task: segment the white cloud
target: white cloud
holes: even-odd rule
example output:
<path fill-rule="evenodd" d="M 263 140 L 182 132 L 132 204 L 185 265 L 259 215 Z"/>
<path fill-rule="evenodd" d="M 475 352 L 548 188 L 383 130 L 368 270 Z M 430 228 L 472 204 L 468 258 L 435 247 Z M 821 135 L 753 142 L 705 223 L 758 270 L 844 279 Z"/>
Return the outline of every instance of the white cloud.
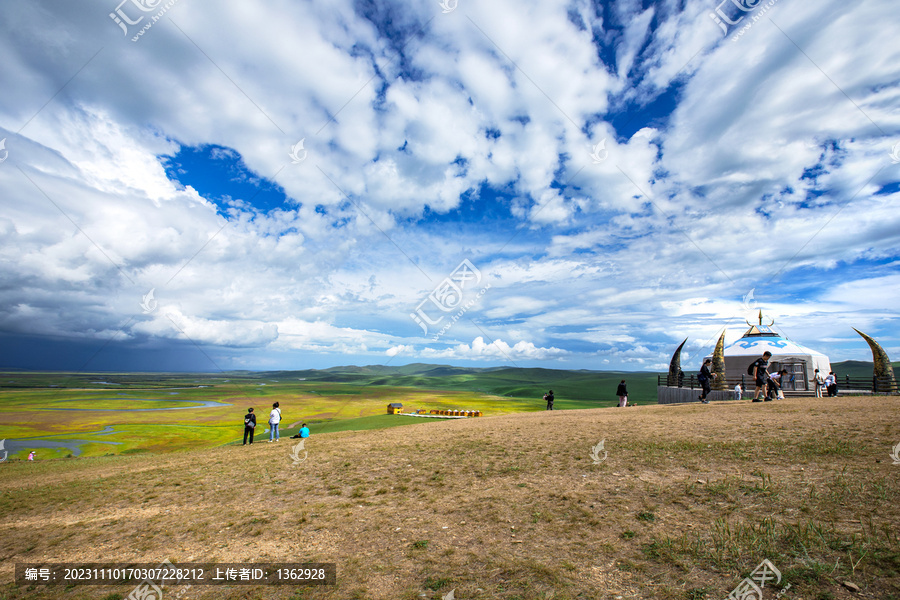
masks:
<path fill-rule="evenodd" d="M 0 326 L 3 332 L 139 341 L 180 339 L 163 314 L 177 314 L 187 335 L 201 344 L 276 353 L 369 355 L 489 361 L 603 360 L 655 369 L 677 338 L 707 339 L 724 326 L 737 333 L 741 298 L 753 287 L 761 305 L 809 346 L 818 339 L 835 357 L 856 356 L 865 348 L 838 335 L 856 322 L 884 337 L 897 327 L 898 170 L 887 154 L 899 137 L 897 13 L 887 0 L 812 5 L 781 1 L 737 42 L 722 39 L 706 0 L 659 2 L 647 10 L 633 0 L 616 1 L 601 20 L 587 1 L 562 4 L 505 0 L 465 6 L 446 16 L 434 5 L 399 3 L 391 27 L 409 29 L 389 39 L 387 26 L 355 4 L 268 0 L 252 6 L 179 3 L 137 43 L 130 42 L 107 16 L 112 6 L 28 3 L 9 6 L 0 30 L 6 87 L 0 101 L 0 139 L 6 136 L 9 159 L 0 165 Z M 254 174 L 284 187 L 289 203 L 264 213 L 240 193 L 216 206 L 194 188 L 174 185 L 157 157 L 176 153 L 181 146 L 219 145 L 218 158 L 239 157 Z M 492 287 L 441 343 L 425 346 L 409 313 L 464 257 L 474 261 Z M 138 301 L 154 287 L 160 312 L 142 316 Z M 287 150 L 304 137 L 307 160 L 292 165 Z M 609 157 L 595 165 L 590 149 L 604 138 Z M 485 344 L 480 327 L 498 341 Z"/>
<path fill-rule="evenodd" d="M 425 348 L 419 354 L 422 358 L 434 359 L 438 358 L 445 359 L 474 360 L 484 359 L 499 360 L 540 360 L 563 357 L 569 353 L 565 350 L 554 347 L 536 347 L 532 342 L 520 341 L 511 346 L 499 338 L 492 343 L 486 343 L 482 336 L 474 338 L 471 344 L 461 344 L 448 348 L 443 349 Z"/>

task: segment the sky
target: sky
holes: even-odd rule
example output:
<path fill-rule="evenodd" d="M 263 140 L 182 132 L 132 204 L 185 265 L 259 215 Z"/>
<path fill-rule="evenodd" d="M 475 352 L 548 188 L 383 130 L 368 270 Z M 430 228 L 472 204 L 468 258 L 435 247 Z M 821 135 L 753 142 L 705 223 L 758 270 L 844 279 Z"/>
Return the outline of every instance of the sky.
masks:
<path fill-rule="evenodd" d="M 895 361 L 900 357 L 900 77 L 899 14 L 892 0 L 730 0 L 508 1 L 261 0 L 245 3 L 202 0 L 11 0 L 0 7 L 0 367 L 92 371 L 270 370 L 423 363 L 664 372 L 677 345 L 688 337 L 682 359 L 687 371 L 711 350 L 721 332 L 734 341 L 760 313 L 787 337 L 828 354 L 832 361 L 872 359 L 853 326 L 877 338 Z"/>

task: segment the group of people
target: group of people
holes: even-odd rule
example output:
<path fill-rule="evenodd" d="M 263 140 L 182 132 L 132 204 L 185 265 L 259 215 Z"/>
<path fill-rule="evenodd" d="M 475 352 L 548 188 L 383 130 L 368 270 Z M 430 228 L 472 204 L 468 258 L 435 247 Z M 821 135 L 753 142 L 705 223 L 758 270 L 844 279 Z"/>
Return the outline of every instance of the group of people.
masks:
<path fill-rule="evenodd" d="M 775 399 L 784 399 L 783 386 L 788 381 L 789 371 L 784 369 L 774 373 L 768 373 L 768 362 L 772 356 L 771 352 L 765 351 L 762 356 L 751 364 L 747 373 L 753 375 L 755 387 L 753 402 L 771 401 Z M 711 372 L 712 358 L 706 358 L 703 362 L 698 378 L 701 388 L 701 394 L 699 398 L 702 403 L 708 403 L 708 395 L 711 390 L 712 381 L 716 379 L 717 375 Z M 822 397 L 823 389 L 827 392 L 828 396 L 837 396 L 836 376 L 832 371 L 823 379 L 818 369 L 816 369 L 814 378 L 816 391 L 816 397 Z M 734 388 L 735 399 L 742 399 L 742 389 L 739 383 Z M 793 381 L 792 375 L 789 381 Z"/>
<path fill-rule="evenodd" d="M 268 422 L 269 428 L 269 442 L 277 442 L 280 438 L 279 425 L 282 420 L 282 416 L 279 402 L 275 402 L 270 413 Z M 254 440 L 255 429 L 257 425 L 257 420 L 254 408 L 250 407 L 244 418 L 244 428 L 243 445 L 252 444 Z M 300 431 L 291 439 L 304 438 L 309 437 L 310 433 L 306 423 L 302 423 Z"/>
<path fill-rule="evenodd" d="M 772 355 L 770 351 L 766 351 L 761 358 L 757 359 L 749 368 L 754 377 L 755 389 L 753 402 L 771 401 L 776 398 L 784 399 L 782 388 L 784 376 L 788 374 L 786 368 L 772 375 L 768 371 L 768 362 Z M 708 396 L 713 381 L 717 378 L 717 374 L 711 371 L 712 358 L 705 358 L 697 378 L 701 386 L 700 403 L 709 404 Z M 739 383 L 734 388 L 735 399 L 740 399 L 743 393 Z M 760 397 L 764 394 L 764 398 Z"/>
<path fill-rule="evenodd" d="M 763 356 L 752 363 L 750 369 L 754 377 L 755 388 L 753 402 L 771 401 L 776 398 L 783 399 L 784 395 L 782 389 L 783 377 L 789 372 L 785 369 L 773 374 L 768 372 L 768 362 L 772 355 L 770 351 L 765 351 Z"/>
<path fill-rule="evenodd" d="M 814 378 L 816 390 L 815 390 L 817 399 L 823 397 L 823 393 L 830 397 L 836 397 L 838 392 L 836 376 L 832 370 L 823 378 L 819 370 L 815 368 L 815 373 Z"/>

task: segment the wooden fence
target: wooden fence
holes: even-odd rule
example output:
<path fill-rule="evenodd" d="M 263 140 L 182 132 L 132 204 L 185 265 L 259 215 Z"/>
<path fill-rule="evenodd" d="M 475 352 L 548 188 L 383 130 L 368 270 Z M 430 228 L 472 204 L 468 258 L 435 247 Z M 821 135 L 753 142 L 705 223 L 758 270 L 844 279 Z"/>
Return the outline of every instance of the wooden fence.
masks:
<path fill-rule="evenodd" d="M 662 404 L 697 401 L 701 387 L 695 373 L 684 377 L 680 382 L 663 373 L 657 376 L 658 394 L 658 403 Z M 837 378 L 838 393 L 865 394 L 884 394 L 895 395 L 899 393 L 897 382 L 885 379 L 843 376 Z M 722 391 L 715 390 L 708 395 L 710 400 L 726 400 L 735 399 L 734 387 L 741 383 L 744 398 L 751 396 L 755 388 L 754 378 L 750 376 L 726 378 L 726 390 Z M 814 395 L 815 390 L 811 386 L 807 389 L 805 382 L 786 382 L 783 388 L 787 395 Z"/>

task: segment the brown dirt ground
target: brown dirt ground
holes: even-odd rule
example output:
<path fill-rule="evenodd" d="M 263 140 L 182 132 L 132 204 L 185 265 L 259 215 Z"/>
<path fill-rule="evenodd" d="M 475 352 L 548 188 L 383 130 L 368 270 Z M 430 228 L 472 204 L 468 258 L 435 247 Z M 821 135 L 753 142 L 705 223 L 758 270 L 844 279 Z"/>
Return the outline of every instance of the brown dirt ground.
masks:
<path fill-rule="evenodd" d="M 183 592 L 182 600 L 213 598 L 340 599 L 437 599 L 454 590 L 456 599 L 492 598 L 515 599 L 724 598 L 763 558 L 770 558 L 791 588 L 782 599 L 900 598 L 900 469 L 888 454 L 900 441 L 900 397 L 793 399 L 771 403 L 732 402 L 531 413 L 450 421 L 423 420 L 423 424 L 382 430 L 315 435 L 305 442 L 308 459 L 295 467 L 289 456 L 293 440 L 168 454 L 0 464 L 0 599 L 41 598 L 116 600 L 126 596 L 131 587 L 29 587 L 12 584 L 14 563 L 83 562 L 332 562 L 337 564 L 338 585 L 322 588 L 283 586 L 196 586 Z M 596 465 L 588 453 L 603 439 L 607 458 Z M 181 586 L 167 586 L 165 598 L 175 598 Z M 778 590 L 766 588 L 766 598 L 775 598 Z"/>

